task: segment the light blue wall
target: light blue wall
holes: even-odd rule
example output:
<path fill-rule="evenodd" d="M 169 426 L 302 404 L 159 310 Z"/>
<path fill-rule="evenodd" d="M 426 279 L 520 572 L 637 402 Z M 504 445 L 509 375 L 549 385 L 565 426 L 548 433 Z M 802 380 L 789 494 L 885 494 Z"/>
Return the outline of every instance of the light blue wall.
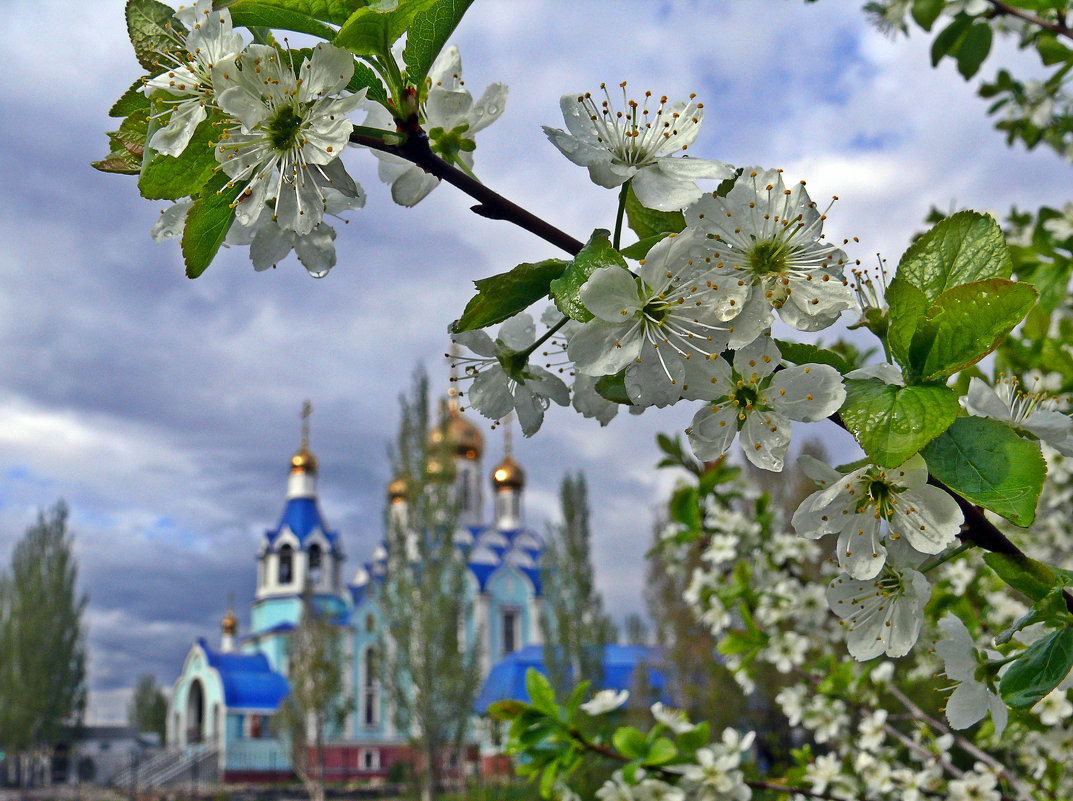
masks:
<path fill-rule="evenodd" d="M 301 617 L 301 598 L 296 595 L 292 595 L 265 599 L 255 602 L 251 614 L 251 634 L 259 633 L 281 623 L 289 623 L 296 624 Z"/>
<path fill-rule="evenodd" d="M 487 582 L 486 590 L 491 597 L 489 628 L 489 641 L 490 653 L 493 664 L 504 656 L 503 650 L 501 614 L 504 608 L 514 608 L 519 615 L 518 638 L 515 644 L 517 650 L 531 642 L 530 617 L 530 599 L 532 595 L 532 586 L 528 579 L 518 570 L 509 566 L 503 566 L 494 573 Z"/>
<path fill-rule="evenodd" d="M 196 679 L 200 681 L 204 700 L 202 737 L 203 741 L 215 742 L 218 735 L 215 728 L 216 722 L 214 711 L 218 705 L 224 709 L 223 689 L 216 673 L 210 668 L 204 654 L 196 645 L 191 651 L 177 684 L 169 705 L 169 720 L 174 720 L 175 711 L 179 712 L 179 730 L 174 733 L 184 742 L 188 723 L 188 706 L 191 687 Z"/>

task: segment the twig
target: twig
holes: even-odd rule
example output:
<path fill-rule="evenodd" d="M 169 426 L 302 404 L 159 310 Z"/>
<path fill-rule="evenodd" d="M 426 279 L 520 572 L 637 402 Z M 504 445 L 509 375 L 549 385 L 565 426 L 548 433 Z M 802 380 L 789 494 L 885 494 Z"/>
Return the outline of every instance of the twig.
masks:
<path fill-rule="evenodd" d="M 1069 28 L 1064 22 L 1050 22 L 1021 9 L 1017 8 L 999 0 L 988 0 L 998 15 L 1007 15 L 1015 17 L 1049 31 L 1057 35 L 1073 39 L 1073 29 Z"/>

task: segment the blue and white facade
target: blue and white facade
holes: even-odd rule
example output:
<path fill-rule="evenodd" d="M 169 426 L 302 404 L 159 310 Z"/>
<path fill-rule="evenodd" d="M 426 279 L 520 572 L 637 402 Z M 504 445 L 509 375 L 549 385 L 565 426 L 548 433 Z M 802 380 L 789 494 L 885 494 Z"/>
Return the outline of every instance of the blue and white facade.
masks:
<path fill-rule="evenodd" d="M 257 555 L 256 591 L 250 614 L 249 634 L 237 638 L 238 620 L 231 611 L 223 621 L 223 636 L 217 649 L 201 639 L 193 645 L 174 688 L 168 710 L 168 746 L 184 747 L 200 744 L 218 748 L 221 774 L 226 778 L 289 770 L 288 750 L 276 738 L 271 718 L 286 695 L 290 636 L 301 616 L 303 588 L 309 580 L 315 602 L 342 631 L 352 710 L 342 730 L 330 733 L 333 748 L 354 764 L 345 765 L 348 775 L 380 772 L 399 755 L 407 740 L 393 725 L 389 699 L 377 673 L 383 626 L 376 590 L 386 568 L 387 550 L 382 542 L 361 564 L 349 582 L 345 581 L 343 537 L 329 526 L 319 508 L 316 486 L 318 466 L 305 438 L 291 463 L 283 512 L 277 525 L 263 533 Z M 483 675 L 487 675 L 498 661 L 540 641 L 542 538 L 523 526 L 524 471 L 508 454 L 491 472 L 492 513 L 489 519 L 484 506 L 483 440 L 479 431 L 452 406 L 444 410 L 446 421 L 429 436 L 434 446 L 446 435 L 454 464 L 442 473 L 453 480 L 460 511 L 456 545 L 468 565 L 465 644 L 479 652 Z M 406 485 L 397 480 L 388 489 L 390 519 L 406 519 Z"/>

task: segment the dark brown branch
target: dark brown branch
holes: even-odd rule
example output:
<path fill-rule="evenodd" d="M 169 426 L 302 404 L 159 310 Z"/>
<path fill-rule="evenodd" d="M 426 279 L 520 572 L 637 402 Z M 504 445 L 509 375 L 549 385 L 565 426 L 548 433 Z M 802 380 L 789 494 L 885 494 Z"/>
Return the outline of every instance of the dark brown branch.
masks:
<path fill-rule="evenodd" d="M 998 16 L 1006 15 L 1015 17 L 1058 35 L 1073 39 L 1073 29 L 1069 28 L 1064 22 L 1050 22 L 1021 9 L 1017 8 L 999 0 L 988 0 Z"/>

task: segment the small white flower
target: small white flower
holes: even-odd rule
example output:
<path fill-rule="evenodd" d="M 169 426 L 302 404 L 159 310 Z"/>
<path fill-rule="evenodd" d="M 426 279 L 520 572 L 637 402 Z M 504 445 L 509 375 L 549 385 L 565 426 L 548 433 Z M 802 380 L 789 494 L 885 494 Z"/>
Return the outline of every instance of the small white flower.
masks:
<path fill-rule="evenodd" d="M 846 709 L 845 703 L 839 699 L 818 695 L 811 698 L 804 710 L 801 721 L 803 726 L 813 732 L 814 737 L 817 743 L 835 742 L 844 737 L 850 721 Z"/>
<path fill-rule="evenodd" d="M 927 484 L 928 468 L 918 453 L 897 468 L 890 469 L 868 466 L 844 475 L 806 455 L 799 460 L 803 468 L 822 487 L 802 501 L 791 521 L 798 534 L 810 539 L 817 539 L 827 534 L 838 533 L 837 553 L 839 566 L 855 579 L 863 580 L 878 575 L 886 560 L 887 548 L 880 542 L 883 537 L 882 523 L 886 521 L 888 541 L 904 538 L 914 550 L 927 554 L 938 554 L 954 541 L 965 518 L 951 495 Z"/>
<path fill-rule="evenodd" d="M 862 719 L 858 725 L 859 736 L 857 742 L 862 749 L 872 752 L 877 751 L 883 744 L 887 735 L 885 729 L 888 714 L 886 709 L 879 709 Z"/>
<path fill-rule="evenodd" d="M 522 313 L 506 321 L 500 328 L 495 342 L 484 331 L 476 330 L 453 334 L 451 340 L 466 347 L 476 355 L 458 358 L 458 364 L 464 365 L 465 377 L 474 380 L 466 394 L 470 404 L 486 417 L 493 420 L 504 419 L 513 409 L 516 413 L 524 436 L 530 436 L 540 429 L 545 412 L 551 401 L 563 406 L 569 404 L 569 390 L 560 379 L 548 371 L 529 362 L 519 363 L 517 357 L 536 341 L 535 325 L 530 315 Z"/>
<path fill-rule="evenodd" d="M 962 399 L 963 406 L 973 415 L 987 417 L 1009 423 L 1012 427 L 1021 429 L 1046 442 L 1065 456 L 1073 456 L 1073 419 L 1059 411 L 1055 399 L 1048 397 L 1043 393 L 1032 393 L 1023 391 L 1016 379 L 1002 377 L 993 389 L 976 376 L 970 380 L 967 397 Z"/>
<path fill-rule="evenodd" d="M 179 9 L 174 16 L 189 29 L 185 34 L 175 34 L 176 42 L 185 52 L 165 52 L 160 54 L 162 62 L 172 62 L 168 70 L 146 81 L 143 92 L 153 98 L 153 118 L 168 119 L 153 135 L 148 144 L 149 148 L 167 156 L 178 156 L 188 145 L 196 127 L 209 116 L 207 109 L 214 101 L 212 70 L 217 62 L 237 56 L 244 47 L 241 36 L 233 32 L 229 11 L 225 8 L 213 11 L 212 0 L 197 0 L 194 6 Z"/>
<path fill-rule="evenodd" d="M 948 801 L 1000 801 L 1002 796 L 999 790 L 997 777 L 982 763 L 976 763 L 973 771 L 967 771 L 960 778 L 949 781 L 947 797 Z"/>
<path fill-rule="evenodd" d="M 744 777 L 740 769 L 740 753 L 730 751 L 721 745 L 698 749 L 695 755 L 696 764 L 682 765 L 683 781 L 692 787 L 693 793 L 690 797 L 710 801 L 747 801 L 751 798 L 751 790 L 744 783 Z"/>
<path fill-rule="evenodd" d="M 458 47 L 453 45 L 446 48 L 437 56 L 426 79 L 426 93 L 420 106 L 419 121 L 429 137 L 429 143 L 433 151 L 449 163 L 460 164 L 467 170 L 472 169 L 476 133 L 494 122 L 504 112 L 508 87 L 501 83 L 492 83 L 475 103 L 461 78 L 461 61 Z M 440 180 L 415 164 L 392 154 L 373 149 L 373 155 L 380 161 L 378 173 L 381 181 L 390 184 L 393 201 L 412 208 L 439 185 Z M 388 111 L 378 104 L 371 105 L 365 125 L 395 131 L 395 125 Z"/>
<path fill-rule="evenodd" d="M 1032 710 L 1039 715 L 1040 722 L 1047 726 L 1057 726 L 1073 715 L 1073 707 L 1068 698 L 1068 690 L 1064 687 L 1059 687 L 1047 695 L 1033 706 Z"/>
<path fill-rule="evenodd" d="M 790 726 L 795 726 L 801 723 L 803 718 L 807 689 L 802 685 L 795 685 L 780 690 L 774 699 L 786 716 Z"/>
<path fill-rule="evenodd" d="M 686 801 L 686 795 L 684 791 L 675 786 L 655 778 L 646 778 L 633 788 L 633 794 L 636 801 Z"/>
<path fill-rule="evenodd" d="M 822 228 L 825 219 L 800 183 L 787 190 L 780 171 L 748 167 L 725 198 L 707 194 L 685 212 L 687 224 L 716 236 L 721 242 L 720 259 L 735 269 L 737 276 L 748 284 L 751 298 L 761 302 L 763 326 L 770 325 L 773 307 L 785 323 L 800 330 L 817 331 L 833 324 L 842 312 L 855 304 L 854 295 L 843 272 L 848 259 L 843 251 L 823 241 Z"/>
<path fill-rule="evenodd" d="M 185 226 L 186 216 L 194 201 L 188 198 L 180 200 L 161 212 L 160 216 L 154 224 L 150 233 L 155 242 L 159 243 L 171 239 L 181 237 Z"/>
<path fill-rule="evenodd" d="M 783 631 L 773 635 L 768 645 L 762 653 L 763 658 L 775 666 L 779 673 L 788 673 L 803 663 L 811 640 L 793 631 Z"/>
<path fill-rule="evenodd" d="M 726 454 L 740 430 L 742 447 L 747 458 L 759 468 L 780 472 L 790 442 L 791 420 L 810 422 L 821 420 L 839 409 L 846 397 L 840 374 L 831 366 L 814 364 L 792 367 L 775 372 L 781 361 L 778 348 L 770 337 L 761 336 L 735 353 L 732 369 L 721 356 L 712 360 L 712 379 L 697 388 L 697 394 L 713 402 L 696 413 L 687 434 L 696 458 L 707 461 Z"/>
<path fill-rule="evenodd" d="M 366 90 L 347 96 L 337 96 L 353 75 L 354 59 L 346 50 L 324 43 L 314 46 L 312 56 L 302 61 L 297 76 L 275 48 L 252 44 L 243 55 L 217 63 L 212 72 L 220 108 L 239 122 L 221 134 L 215 154 L 227 176 L 245 187 L 236 206 L 236 219 L 243 225 L 252 225 L 270 199 L 273 203 L 273 213 L 280 227 L 307 235 L 322 219 L 327 201 L 324 189 L 329 187 L 355 197 L 360 191 L 337 159 L 347 146 L 353 125 L 346 115 L 363 103 Z"/>
<path fill-rule="evenodd" d="M 628 690 L 619 690 L 605 689 L 597 692 L 591 700 L 580 705 L 581 709 L 591 716 L 603 715 L 618 709 L 624 705 L 628 699 L 630 694 Z"/>
<path fill-rule="evenodd" d="M 699 179 L 723 180 L 734 175 L 733 167 L 721 162 L 689 158 L 675 158 L 669 155 L 684 150 L 695 141 L 703 115 L 703 105 L 692 99 L 670 103 L 664 96 L 653 112 L 647 106 L 653 95 L 647 92 L 642 103 L 627 99 L 623 82 L 623 109 L 616 109 L 604 84 L 600 85 L 606 99 L 597 102 L 589 93 L 561 96 L 560 105 L 568 131 L 544 126 L 544 131 L 553 144 L 572 162 L 588 168 L 591 179 L 598 185 L 609 188 L 620 186 L 629 180 L 641 204 L 646 207 L 666 211 L 683 209 L 702 195 L 695 182 Z"/>
<path fill-rule="evenodd" d="M 1073 236 L 1073 202 L 1065 204 L 1061 216 L 1049 219 L 1043 223 L 1043 227 L 1053 235 L 1058 240 L 1063 241 Z"/>
<path fill-rule="evenodd" d="M 842 782 L 842 761 L 836 754 L 826 754 L 818 757 L 807 768 L 807 777 L 815 793 L 825 793 L 830 785 Z"/>
<path fill-rule="evenodd" d="M 704 380 L 715 357 L 732 339 L 727 323 L 739 314 L 745 290 L 712 262 L 710 243 L 701 232 L 687 232 L 665 238 L 650 250 L 637 279 L 627 270 L 614 265 L 595 270 L 580 291 L 581 302 L 595 317 L 572 334 L 566 351 L 580 372 L 592 375 L 612 375 L 625 368 L 626 392 L 634 404 L 663 406 L 675 402 Z"/>
<path fill-rule="evenodd" d="M 897 657 L 907 654 L 918 639 L 923 622 L 923 611 L 931 593 L 931 587 L 924 575 L 908 567 L 897 568 L 887 563 L 876 578 L 860 582 L 844 574 L 830 583 L 827 594 L 829 606 L 838 615 L 845 630 L 848 650 L 858 661 L 866 661 L 884 653 L 888 656 Z"/>
<path fill-rule="evenodd" d="M 595 793 L 596 797 L 602 801 L 636 801 L 633 789 L 624 779 L 621 771 L 615 771 L 612 775 Z"/>
<path fill-rule="evenodd" d="M 660 702 L 658 702 L 652 705 L 651 710 L 653 716 L 657 721 L 670 729 L 676 734 L 682 734 L 693 730 L 697 726 L 690 722 L 684 711 L 667 707 Z"/>
<path fill-rule="evenodd" d="M 943 660 L 945 673 L 948 678 L 959 683 L 946 703 L 945 715 L 951 727 L 958 730 L 967 728 L 980 720 L 990 711 L 996 734 L 1000 737 L 1008 721 L 1008 710 L 1004 701 L 975 675 L 980 664 L 974 642 L 966 627 L 960 618 L 948 612 L 937 624 L 944 637 L 935 644 L 936 654 Z"/>

